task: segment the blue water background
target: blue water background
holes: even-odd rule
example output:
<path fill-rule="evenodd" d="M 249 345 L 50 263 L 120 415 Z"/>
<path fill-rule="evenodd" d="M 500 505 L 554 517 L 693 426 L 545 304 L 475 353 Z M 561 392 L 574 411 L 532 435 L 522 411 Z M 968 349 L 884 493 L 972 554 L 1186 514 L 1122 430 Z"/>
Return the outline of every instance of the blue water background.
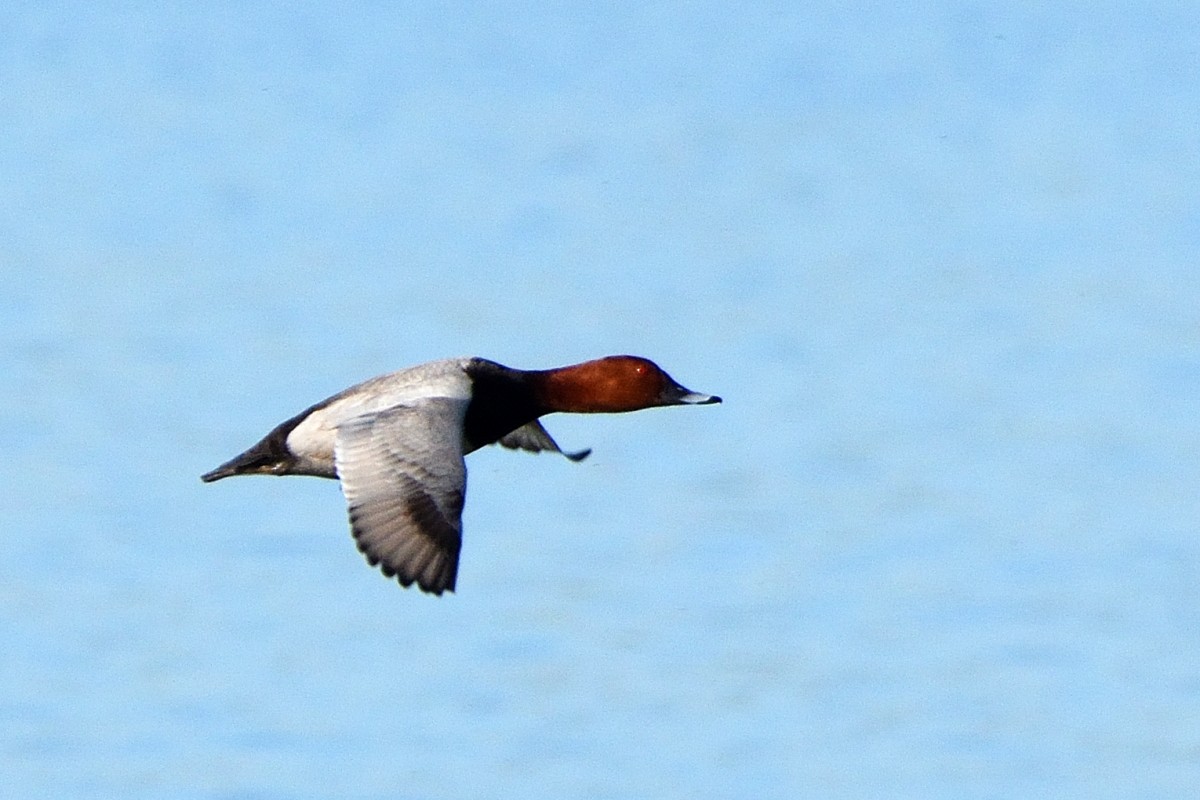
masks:
<path fill-rule="evenodd" d="M 0 792 L 23 798 L 1189 798 L 1200 784 L 1200 262 L 1200 19 L 1187 4 L 832 4 L 752 2 L 551 7 L 540 4 L 11 4 L 0 17 L 0 640 Z M 530 369 L 626 351 L 651 356 L 688 387 L 725 396 L 725 405 L 546 421 L 564 448 L 594 447 L 586 463 L 489 449 L 472 455 L 459 593 L 432 599 L 382 579 L 353 549 L 337 484 L 311 479 L 244 479 L 203 486 L 197 477 L 303 407 L 361 378 L 434 358 L 472 353 Z"/>

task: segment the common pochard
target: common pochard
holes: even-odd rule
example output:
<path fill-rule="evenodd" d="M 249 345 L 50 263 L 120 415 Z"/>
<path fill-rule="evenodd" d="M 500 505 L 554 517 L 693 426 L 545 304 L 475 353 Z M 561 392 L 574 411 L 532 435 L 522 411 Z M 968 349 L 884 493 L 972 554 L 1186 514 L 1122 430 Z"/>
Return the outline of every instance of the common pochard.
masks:
<path fill-rule="evenodd" d="M 461 519 L 466 483 L 465 455 L 491 443 L 532 452 L 553 451 L 579 462 L 591 451 L 563 452 L 537 419 L 549 413 L 619 413 L 660 406 L 720 403 L 722 398 L 687 390 L 648 359 L 622 354 L 550 370 L 517 370 L 483 358 L 446 359 L 415 366 L 359 383 L 312 406 L 280 424 L 249 449 L 201 477 L 206 482 L 246 474 L 305 475 L 339 479 L 348 507 L 353 538 L 369 562 L 406 587 L 415 582 L 423 591 L 439 595 L 455 587 L 461 544 Z"/>

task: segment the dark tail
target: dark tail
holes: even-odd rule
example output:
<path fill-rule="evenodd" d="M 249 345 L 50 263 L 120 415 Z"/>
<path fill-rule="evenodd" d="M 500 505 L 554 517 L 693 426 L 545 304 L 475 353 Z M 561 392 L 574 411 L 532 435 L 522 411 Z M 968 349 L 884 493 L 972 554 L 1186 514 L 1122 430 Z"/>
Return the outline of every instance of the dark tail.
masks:
<path fill-rule="evenodd" d="M 278 445 L 269 436 L 246 451 L 201 476 L 203 482 L 213 482 L 227 477 L 250 474 L 277 473 L 286 461 L 278 451 Z"/>

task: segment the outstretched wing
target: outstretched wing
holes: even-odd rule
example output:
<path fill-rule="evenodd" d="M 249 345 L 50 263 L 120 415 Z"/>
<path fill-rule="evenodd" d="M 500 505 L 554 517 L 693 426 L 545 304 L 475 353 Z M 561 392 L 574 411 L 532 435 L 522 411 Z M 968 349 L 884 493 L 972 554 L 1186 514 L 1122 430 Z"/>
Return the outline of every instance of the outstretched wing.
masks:
<path fill-rule="evenodd" d="M 369 562 L 406 587 L 416 582 L 421 590 L 435 594 L 454 589 L 461 545 L 461 514 L 465 495 L 466 471 L 462 450 L 462 423 L 467 400 L 454 398 L 429 398 L 353 418 L 338 425 L 335 443 L 335 464 L 348 507 L 353 536 Z"/>
<path fill-rule="evenodd" d="M 531 452 L 551 451 L 559 453 L 574 461 L 580 461 L 590 454 L 591 448 L 573 452 L 564 452 L 537 419 L 499 438 L 498 443 L 504 447 L 512 449 L 519 449 Z"/>

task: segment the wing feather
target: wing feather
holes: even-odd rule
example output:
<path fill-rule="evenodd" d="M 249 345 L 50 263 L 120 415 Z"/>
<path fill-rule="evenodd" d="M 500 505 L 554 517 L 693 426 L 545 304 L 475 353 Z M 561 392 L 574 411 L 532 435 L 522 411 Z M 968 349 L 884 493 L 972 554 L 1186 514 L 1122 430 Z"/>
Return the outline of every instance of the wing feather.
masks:
<path fill-rule="evenodd" d="M 501 446 L 512 449 L 518 449 L 536 453 L 543 451 L 549 451 L 559 453 L 573 461 L 580 461 L 590 454 L 590 448 L 579 451 L 569 452 L 563 451 L 537 419 L 527 424 L 514 430 L 497 441 Z"/>
<path fill-rule="evenodd" d="M 465 495 L 466 471 L 462 450 L 462 422 L 467 400 L 456 398 L 429 398 L 352 418 L 338 425 L 335 441 L 335 464 L 347 502 L 353 537 L 369 563 L 407 587 L 416 582 L 421 590 L 435 594 L 454 589 L 461 546 L 461 514 Z"/>

